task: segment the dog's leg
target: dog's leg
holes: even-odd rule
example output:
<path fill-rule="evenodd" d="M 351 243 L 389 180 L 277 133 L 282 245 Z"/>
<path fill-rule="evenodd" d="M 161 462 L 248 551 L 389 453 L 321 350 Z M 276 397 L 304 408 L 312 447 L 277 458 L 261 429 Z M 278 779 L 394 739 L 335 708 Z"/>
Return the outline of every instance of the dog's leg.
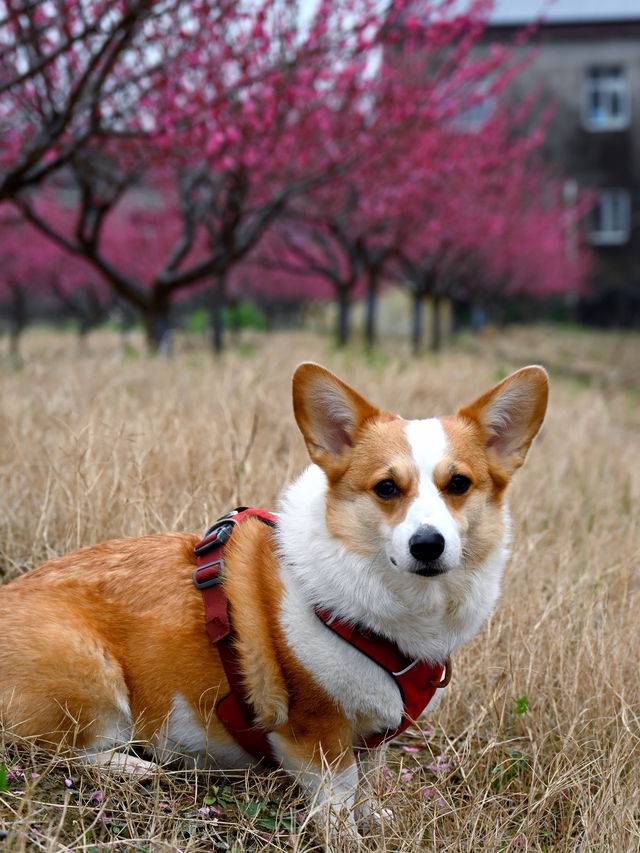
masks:
<path fill-rule="evenodd" d="M 384 764 L 387 748 L 385 743 L 375 749 L 358 750 L 356 754 L 359 771 L 360 783 L 360 791 L 355 811 L 358 824 L 364 831 L 377 829 L 384 823 L 390 823 L 392 819 L 392 810 L 381 808 L 376 800 L 375 790 L 378 775 L 382 770 Z"/>
<path fill-rule="evenodd" d="M 89 747 L 80 754 L 80 758 L 94 765 L 105 769 L 112 773 L 141 780 L 149 779 L 158 770 L 158 766 L 155 762 L 143 759 L 133 754 L 113 748 L 109 749 L 93 749 Z"/>
<path fill-rule="evenodd" d="M 140 757 L 132 752 L 129 748 L 134 744 L 133 735 L 134 728 L 127 705 L 120 719 L 104 720 L 100 726 L 96 726 L 92 738 L 77 750 L 78 755 L 84 760 L 94 765 L 105 769 L 112 773 L 141 780 L 150 778 L 158 768 L 158 763 Z"/>
<path fill-rule="evenodd" d="M 358 767 L 352 749 L 341 748 L 339 743 L 333 744 L 305 743 L 303 739 L 272 732 L 270 738 L 275 752 L 283 768 L 292 775 L 309 798 L 312 811 L 321 829 L 333 838 L 347 839 L 359 843 L 361 838 L 357 826 L 355 808 L 358 792 Z"/>

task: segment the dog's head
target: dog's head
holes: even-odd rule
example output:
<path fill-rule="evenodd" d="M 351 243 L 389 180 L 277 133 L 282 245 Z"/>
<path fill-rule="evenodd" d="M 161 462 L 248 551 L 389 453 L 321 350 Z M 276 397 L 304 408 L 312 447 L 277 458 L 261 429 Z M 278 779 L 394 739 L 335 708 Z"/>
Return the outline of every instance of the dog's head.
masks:
<path fill-rule="evenodd" d="M 332 534 L 340 538 L 349 551 L 371 556 L 383 554 L 389 570 L 429 577 L 446 574 L 458 567 L 479 565 L 492 551 L 504 535 L 503 495 L 512 475 L 521 466 L 545 415 L 548 392 L 547 373 L 539 366 L 525 367 L 508 377 L 453 416 L 410 421 L 379 410 L 331 372 L 314 363 L 302 363 L 293 376 L 294 412 L 312 461 L 325 471 L 329 486 L 327 496 L 327 525 Z"/>

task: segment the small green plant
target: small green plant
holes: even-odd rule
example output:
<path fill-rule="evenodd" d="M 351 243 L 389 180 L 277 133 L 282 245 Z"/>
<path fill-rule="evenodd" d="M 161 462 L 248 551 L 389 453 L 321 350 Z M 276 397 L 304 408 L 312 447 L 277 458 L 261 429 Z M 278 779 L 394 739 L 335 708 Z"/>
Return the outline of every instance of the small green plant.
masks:
<path fill-rule="evenodd" d="M 255 354 L 256 348 L 252 342 L 244 341 L 238 345 L 237 350 L 238 355 L 245 358 L 251 358 Z"/>
<path fill-rule="evenodd" d="M 8 791 L 8 771 L 7 766 L 3 761 L 0 765 L 0 793 Z"/>
<path fill-rule="evenodd" d="M 389 364 L 390 360 L 389 354 L 379 346 L 366 346 L 364 350 L 364 355 L 366 363 L 373 369 L 382 370 Z"/>
<path fill-rule="evenodd" d="M 225 327 L 238 330 L 242 329 L 251 328 L 263 330 L 267 329 L 267 321 L 263 312 L 255 305 L 249 302 L 243 300 L 233 305 L 228 305 L 223 308 L 223 322 Z"/>
<path fill-rule="evenodd" d="M 501 762 L 492 766 L 490 770 L 491 777 L 491 786 L 493 790 L 497 792 L 502 790 L 509 782 L 528 770 L 529 766 L 530 756 L 516 749 L 508 748 L 506 750 L 507 755 Z"/>
<path fill-rule="evenodd" d="M 292 823 L 290 819 L 281 817 L 279 814 L 278 804 L 265 800 L 250 800 L 243 804 L 238 804 L 238 807 L 241 812 L 255 823 L 255 825 L 271 831 L 284 830 L 292 832 Z"/>
<path fill-rule="evenodd" d="M 126 340 L 123 345 L 123 353 L 125 358 L 129 360 L 136 360 L 140 357 L 140 353 L 137 347 L 133 345 L 130 341 Z"/>
<path fill-rule="evenodd" d="M 494 381 L 497 382 L 501 381 L 509 375 L 509 371 L 505 370 L 502 366 L 494 370 L 493 375 Z"/>
<path fill-rule="evenodd" d="M 529 701 L 528 696 L 524 695 L 519 698 L 512 698 L 513 708 L 513 712 L 516 718 L 521 716 L 528 711 L 529 707 Z"/>
<path fill-rule="evenodd" d="M 206 332 L 209 322 L 209 315 L 207 309 L 200 307 L 193 310 L 187 319 L 186 324 L 186 331 L 193 334 L 201 334 Z"/>
<path fill-rule="evenodd" d="M 80 330 L 80 322 L 76 319 L 68 319 L 60 326 L 60 331 L 65 334 L 78 334 Z"/>

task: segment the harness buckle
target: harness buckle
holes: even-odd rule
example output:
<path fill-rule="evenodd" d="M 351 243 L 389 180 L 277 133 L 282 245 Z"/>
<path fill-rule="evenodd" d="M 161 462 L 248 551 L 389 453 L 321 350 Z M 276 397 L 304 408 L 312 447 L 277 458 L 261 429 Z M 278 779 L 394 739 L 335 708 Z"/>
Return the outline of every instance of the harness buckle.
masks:
<path fill-rule="evenodd" d="M 202 565 L 194 569 L 193 574 L 193 582 L 197 589 L 203 590 L 221 583 L 223 579 L 224 560 L 220 558 Z M 216 566 L 219 567 L 218 572 L 202 580 L 198 580 L 198 573 Z"/>
<path fill-rule="evenodd" d="M 437 689 L 446 687 L 450 682 L 452 674 L 452 667 L 450 659 L 448 657 L 444 663 L 444 670 L 441 681 L 434 680 L 427 682 L 429 686 L 431 686 Z"/>
<path fill-rule="evenodd" d="M 194 553 L 198 556 L 206 553 L 213 548 L 220 548 L 224 546 L 230 537 L 234 527 L 238 523 L 233 517 L 225 517 L 215 522 L 206 532 L 202 540 L 198 543 L 194 549 Z"/>

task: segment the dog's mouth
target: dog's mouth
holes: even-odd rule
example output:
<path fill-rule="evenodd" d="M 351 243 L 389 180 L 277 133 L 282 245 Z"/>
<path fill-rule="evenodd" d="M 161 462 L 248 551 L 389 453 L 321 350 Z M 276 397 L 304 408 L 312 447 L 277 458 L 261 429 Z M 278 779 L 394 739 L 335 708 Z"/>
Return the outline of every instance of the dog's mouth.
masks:
<path fill-rule="evenodd" d="M 444 574 L 449 570 L 439 561 L 429 562 L 430 563 L 418 564 L 412 571 L 412 573 L 424 577 L 435 577 Z"/>
<path fill-rule="evenodd" d="M 435 577 L 444 574 L 448 572 L 448 568 L 443 564 L 441 560 L 437 560 L 426 563 L 415 562 L 415 564 L 408 569 L 408 573 L 418 575 L 422 577 Z M 392 565 L 397 568 L 398 564 L 397 560 L 392 556 L 390 555 L 389 560 Z"/>

